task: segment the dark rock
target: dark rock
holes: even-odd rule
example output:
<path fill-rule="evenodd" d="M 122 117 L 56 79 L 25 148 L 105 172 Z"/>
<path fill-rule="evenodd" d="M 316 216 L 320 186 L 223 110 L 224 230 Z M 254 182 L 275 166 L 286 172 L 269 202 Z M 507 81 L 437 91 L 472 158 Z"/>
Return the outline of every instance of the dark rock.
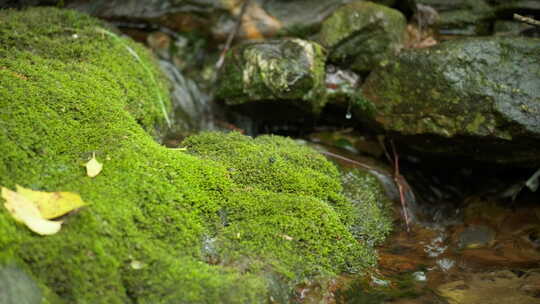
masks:
<path fill-rule="evenodd" d="M 128 1 L 116 0 L 111 1 L 103 0 L 92 1 L 80 0 L 70 1 L 68 7 L 73 8 L 98 17 L 115 20 L 127 20 L 147 22 L 169 27 L 177 31 L 186 32 L 195 30 L 209 34 L 218 39 L 225 40 L 228 34 L 234 30 L 235 24 L 240 13 L 243 0 L 224 1 L 211 0 L 193 1 L 159 1 L 153 0 L 149 1 L 133 0 Z M 304 37 L 317 31 L 320 26 L 321 21 L 340 5 L 351 0 L 332 0 L 312 1 L 308 0 L 286 1 L 282 0 L 276 1 L 254 0 L 249 3 L 244 15 L 242 27 L 237 36 L 238 39 L 271 37 L 280 34 L 293 35 L 299 37 Z"/>
<path fill-rule="evenodd" d="M 405 18 L 399 11 L 370 2 L 356 1 L 339 8 L 328 18 L 324 22 L 318 40 L 321 44 L 329 50 L 329 61 L 359 71 L 368 71 L 380 64 L 384 64 L 391 56 L 395 55 L 402 46 L 406 22 Z"/>
<path fill-rule="evenodd" d="M 368 102 L 370 111 L 357 110 L 359 114 L 386 130 L 408 137 L 409 147 L 426 152 L 457 156 L 465 156 L 478 160 L 534 166 L 540 163 L 540 79 L 540 44 L 537 38 L 477 38 L 443 43 L 433 48 L 403 52 L 395 62 L 374 71 L 362 86 L 364 96 Z"/>
<path fill-rule="evenodd" d="M 404 14 L 407 18 L 408 19 L 417 12 L 417 5 L 416 0 L 373 0 L 373 2 L 393 8 L 398 10 Z"/>
<path fill-rule="evenodd" d="M 13 265 L 0 265 L 0 304 L 37 304 L 42 303 L 42 296 L 41 291 L 37 284 L 31 277 L 18 267 Z"/>
<path fill-rule="evenodd" d="M 465 35 L 469 36 L 490 34 L 489 19 L 494 18 L 494 8 L 488 4 L 487 0 L 416 0 L 418 4 L 430 6 L 439 12 L 440 16 L 440 33 L 446 35 Z"/>

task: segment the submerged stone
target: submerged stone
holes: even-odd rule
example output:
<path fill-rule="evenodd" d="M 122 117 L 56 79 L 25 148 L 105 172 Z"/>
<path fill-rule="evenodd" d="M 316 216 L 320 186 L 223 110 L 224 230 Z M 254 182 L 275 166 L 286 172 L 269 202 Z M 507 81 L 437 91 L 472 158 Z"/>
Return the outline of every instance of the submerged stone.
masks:
<path fill-rule="evenodd" d="M 409 147 L 425 152 L 467 157 L 478 160 L 534 166 L 540 162 L 540 123 L 537 116 L 540 111 L 540 56 L 540 44 L 537 38 L 472 38 L 458 41 L 448 41 L 430 49 L 405 51 L 395 61 L 374 71 L 368 78 L 362 88 L 364 97 L 370 105 L 369 113 L 358 108 L 357 114 L 385 129 L 408 138 Z"/>
<path fill-rule="evenodd" d="M 326 102 L 325 89 L 325 73 L 324 69 L 325 55 L 324 49 L 316 43 L 298 39 L 284 39 L 280 40 L 249 42 L 235 47 L 227 55 L 222 74 L 220 75 L 219 86 L 216 96 L 219 99 L 224 100 L 227 105 L 238 105 L 256 102 L 271 102 L 277 105 L 285 103 L 299 109 L 313 113 L 319 113 Z"/>
<path fill-rule="evenodd" d="M 493 243 L 495 239 L 495 233 L 492 229 L 487 226 L 483 225 L 478 225 L 467 227 L 460 235 L 458 244 L 461 249 L 465 248 L 469 249 L 474 248 L 478 248 L 482 247 L 487 246 Z"/>
<path fill-rule="evenodd" d="M 531 271 L 525 275 L 521 276 L 509 270 L 498 270 L 489 272 L 479 272 L 471 275 L 464 280 L 453 281 L 438 286 L 435 292 L 450 303 L 461 304 L 493 304 L 497 303 L 512 304 L 538 304 L 540 301 L 537 296 L 539 290 L 537 286 L 540 284 L 540 276 L 537 271 Z"/>
<path fill-rule="evenodd" d="M 405 17 L 398 11 L 385 6 L 366 1 L 356 1 L 341 7 L 335 11 L 323 23 L 318 40 L 329 52 L 329 61 L 359 71 L 369 71 L 381 64 L 385 64 L 388 59 L 397 53 L 402 46 L 406 23 Z"/>

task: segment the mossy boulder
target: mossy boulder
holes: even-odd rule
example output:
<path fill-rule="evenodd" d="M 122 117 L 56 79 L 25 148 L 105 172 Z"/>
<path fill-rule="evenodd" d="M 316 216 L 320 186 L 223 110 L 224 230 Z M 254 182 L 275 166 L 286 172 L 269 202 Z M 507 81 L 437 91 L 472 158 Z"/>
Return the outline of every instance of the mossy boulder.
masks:
<path fill-rule="evenodd" d="M 326 103 L 325 86 L 325 51 L 319 44 L 299 39 L 282 39 L 280 40 L 247 42 L 233 48 L 227 55 L 223 70 L 220 76 L 219 85 L 216 95 L 218 99 L 224 100 L 227 105 L 241 105 L 259 102 L 270 102 L 274 105 L 286 104 L 309 113 L 318 114 Z"/>
<path fill-rule="evenodd" d="M 450 156 L 461 156 L 484 161 L 535 166 L 540 162 L 540 124 L 537 117 L 540 112 L 540 93 L 539 89 L 540 63 L 540 40 L 532 38 L 470 38 L 457 41 L 449 41 L 428 49 L 402 52 L 395 62 L 374 71 L 362 86 L 363 95 L 370 105 L 370 111 L 358 110 L 357 117 L 363 117 L 385 130 L 408 138 L 409 147 L 422 151 Z"/>
<path fill-rule="evenodd" d="M 164 148 L 153 139 L 154 128 L 164 124 L 163 103 L 167 107 L 167 88 L 149 53 L 137 44 L 104 31 L 104 25 L 92 18 L 72 11 L 49 8 L 38 8 L 25 11 L 0 11 L 0 185 L 12 189 L 17 185 L 44 191 L 69 191 L 79 193 L 88 206 L 65 218 L 62 231 L 52 236 L 38 236 L 13 219 L 5 208 L 0 209 L 0 276 L 11 276 L 47 303 L 266 303 L 270 298 L 286 304 L 295 284 L 318 277 L 328 277 L 344 271 L 359 271 L 375 264 L 375 252 L 365 240 L 355 238 L 351 230 L 358 217 L 351 202 L 344 195 L 336 169 L 317 153 L 288 139 L 266 136 L 254 140 L 237 134 L 204 133 L 186 140 L 187 152 Z M 104 169 L 96 178 L 87 177 L 83 165 L 94 152 Z"/>
<path fill-rule="evenodd" d="M 329 51 L 328 57 L 330 62 L 361 72 L 366 72 L 381 64 L 385 64 L 391 56 L 395 55 L 402 46 L 405 30 L 406 20 L 402 13 L 391 8 L 368 1 L 355 1 L 342 6 L 334 11 L 323 23 L 317 41 Z"/>

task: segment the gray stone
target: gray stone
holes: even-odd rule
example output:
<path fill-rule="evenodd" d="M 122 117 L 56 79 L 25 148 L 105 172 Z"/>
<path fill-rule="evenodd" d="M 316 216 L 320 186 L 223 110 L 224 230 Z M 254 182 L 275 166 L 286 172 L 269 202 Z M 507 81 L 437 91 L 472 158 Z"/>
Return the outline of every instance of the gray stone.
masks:
<path fill-rule="evenodd" d="M 42 303 L 42 297 L 41 290 L 31 277 L 18 267 L 13 265 L 0 265 L 0 304 L 38 304 Z"/>
<path fill-rule="evenodd" d="M 219 81 L 219 87 L 216 95 L 218 99 L 224 100 L 227 105 L 237 105 L 259 101 L 288 101 L 296 106 L 316 113 L 320 112 L 326 101 L 325 89 L 324 52 L 323 48 L 318 44 L 298 39 L 284 39 L 259 42 L 249 42 L 238 46 L 231 50 L 227 56 Z"/>
<path fill-rule="evenodd" d="M 479 160 L 535 166 L 540 163 L 540 52 L 540 40 L 532 38 L 474 38 L 457 41 L 450 41 L 429 49 L 402 52 L 395 62 L 374 71 L 362 86 L 363 94 L 369 105 L 370 112 L 358 110 L 358 115 L 386 130 L 404 136 L 415 137 L 415 141 L 409 141 L 409 147 L 425 152 L 466 156 Z"/>
<path fill-rule="evenodd" d="M 405 17 L 398 11 L 375 3 L 364 1 L 355 1 L 339 8 L 327 19 L 323 23 L 318 40 L 323 46 L 329 50 L 329 61 L 359 71 L 368 71 L 385 62 L 388 58 L 396 54 L 402 46 L 406 22 Z"/>

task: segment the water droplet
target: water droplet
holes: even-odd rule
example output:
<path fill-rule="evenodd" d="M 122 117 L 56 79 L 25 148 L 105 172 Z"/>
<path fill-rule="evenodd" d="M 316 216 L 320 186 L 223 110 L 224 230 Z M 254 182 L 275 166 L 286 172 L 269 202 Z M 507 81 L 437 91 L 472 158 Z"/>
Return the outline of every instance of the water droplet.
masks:
<path fill-rule="evenodd" d="M 348 103 L 348 104 L 345 117 L 346 119 L 350 119 L 352 118 L 352 114 L 351 112 L 352 104 L 350 100 Z"/>

